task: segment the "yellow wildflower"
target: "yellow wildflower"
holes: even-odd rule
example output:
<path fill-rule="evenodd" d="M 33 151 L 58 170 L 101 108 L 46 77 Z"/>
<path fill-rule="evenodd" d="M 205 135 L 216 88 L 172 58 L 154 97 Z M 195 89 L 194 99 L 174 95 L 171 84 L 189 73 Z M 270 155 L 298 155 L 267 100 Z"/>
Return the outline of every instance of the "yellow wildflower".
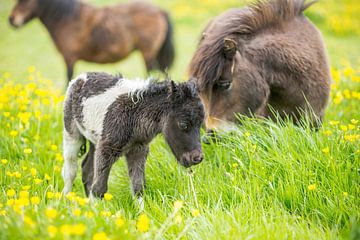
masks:
<path fill-rule="evenodd" d="M 328 130 L 327 129 L 324 133 L 325 136 L 331 136 L 332 135 L 332 131 Z"/>
<path fill-rule="evenodd" d="M 181 208 L 182 208 L 183 204 L 183 201 L 179 200 L 177 201 L 175 201 L 174 204 L 174 209 L 177 210 Z"/>
<path fill-rule="evenodd" d="M 16 171 L 12 174 L 17 178 L 21 178 L 22 174 L 20 172 Z"/>
<path fill-rule="evenodd" d="M 37 196 L 33 196 L 33 198 L 32 196 L 30 200 L 31 204 L 36 205 L 38 205 L 40 202 L 40 198 Z"/>
<path fill-rule="evenodd" d="M 232 166 L 233 168 L 237 168 L 238 167 L 238 163 L 233 163 Z"/>
<path fill-rule="evenodd" d="M 44 175 L 45 180 L 50 181 L 52 178 L 47 174 Z"/>
<path fill-rule="evenodd" d="M 1 159 L 1 163 L 4 165 L 6 165 L 8 162 L 8 160 L 6 159 Z"/>
<path fill-rule="evenodd" d="M 109 193 L 105 193 L 104 195 L 104 199 L 108 201 L 109 201 L 114 197 Z"/>
<path fill-rule="evenodd" d="M 136 225 L 138 230 L 141 232 L 147 232 L 149 230 L 150 224 L 150 220 L 147 215 L 143 214 L 142 213 L 139 217 Z"/>
<path fill-rule="evenodd" d="M 7 196 L 9 197 L 13 197 L 16 193 L 17 192 L 13 189 L 9 189 L 7 192 Z"/>
<path fill-rule="evenodd" d="M 64 235 L 71 235 L 72 233 L 72 229 L 71 225 L 65 224 L 66 225 L 62 225 L 60 228 L 60 232 Z"/>
<path fill-rule="evenodd" d="M 84 214 L 85 217 L 88 218 L 93 218 L 94 217 L 94 213 L 90 211 L 86 211 Z"/>
<path fill-rule="evenodd" d="M 38 185 L 42 183 L 42 180 L 38 178 L 35 178 L 34 181 L 35 184 Z"/>
<path fill-rule="evenodd" d="M 26 186 L 22 186 L 22 190 L 28 190 L 32 187 L 29 185 L 24 185 Z"/>
<path fill-rule="evenodd" d="M 35 168 L 31 168 L 30 171 L 31 174 L 34 178 L 37 174 L 37 170 Z"/>
<path fill-rule="evenodd" d="M 348 197 L 348 192 L 343 192 L 343 196 L 346 197 Z"/>
<path fill-rule="evenodd" d="M 324 154 L 328 154 L 330 150 L 329 151 L 329 147 L 325 147 L 327 148 L 322 149 L 322 151 Z"/>
<path fill-rule="evenodd" d="M 308 186 L 308 190 L 312 191 L 316 189 L 316 184 L 312 184 Z"/>
<path fill-rule="evenodd" d="M 22 198 L 28 198 L 29 196 L 29 192 L 27 191 L 20 191 L 19 193 L 19 197 Z"/>
<path fill-rule="evenodd" d="M 34 227 L 35 225 L 35 224 L 31 218 L 27 216 L 24 216 L 24 223 L 30 226 L 30 227 Z"/>
<path fill-rule="evenodd" d="M 191 213 L 193 217 L 197 217 L 200 216 L 200 211 L 197 209 L 193 209 L 191 212 Z"/>
<path fill-rule="evenodd" d="M 99 233 L 95 233 L 93 236 L 92 240 L 108 240 L 108 238 L 105 232 L 97 232 Z"/>
<path fill-rule="evenodd" d="M 250 132 L 245 132 L 245 136 L 248 137 L 251 135 Z"/>
<path fill-rule="evenodd" d="M 0 216 L 6 216 L 7 213 L 6 210 L 1 210 L 0 212 Z"/>
<path fill-rule="evenodd" d="M 81 210 L 78 208 L 77 208 L 72 211 L 73 215 L 77 217 L 81 215 Z"/>
<path fill-rule="evenodd" d="M 50 191 L 49 192 L 48 191 L 46 195 L 48 199 L 53 199 L 54 197 L 54 193 Z"/>
<path fill-rule="evenodd" d="M 358 124 L 358 120 L 352 119 L 351 118 L 351 123 L 354 125 Z"/>
<path fill-rule="evenodd" d="M 348 124 L 348 129 L 351 130 L 355 129 L 355 125 L 352 124 Z"/>
<path fill-rule="evenodd" d="M 60 199 L 62 195 L 60 192 L 56 192 L 54 195 L 54 196 L 56 199 Z"/>
<path fill-rule="evenodd" d="M 51 150 L 54 151 L 56 151 L 58 149 L 57 145 L 52 144 L 51 146 Z"/>
<path fill-rule="evenodd" d="M 340 128 L 343 132 L 344 130 L 344 132 L 348 130 L 347 126 L 343 125 L 341 125 Z"/>
<path fill-rule="evenodd" d="M 59 162 L 63 161 L 63 158 L 61 154 L 60 153 L 56 153 L 55 161 L 56 160 L 57 161 L 61 161 Z"/>
<path fill-rule="evenodd" d="M 10 136 L 15 137 L 18 135 L 18 131 L 14 130 L 13 130 L 11 131 L 10 132 Z"/>
<path fill-rule="evenodd" d="M 55 167 L 54 165 L 54 171 L 57 172 L 61 172 L 61 168 L 60 167 L 56 165 Z"/>
<path fill-rule="evenodd" d="M 3 113 L 4 117 L 10 117 L 11 116 L 10 112 L 5 112 Z"/>
<path fill-rule="evenodd" d="M 57 210 L 53 208 L 48 208 L 45 210 L 45 214 L 48 218 L 52 219 L 56 218 L 57 214 Z"/>
<path fill-rule="evenodd" d="M 52 225 L 51 225 L 47 227 L 47 230 L 50 237 L 54 237 L 57 233 L 58 231 L 57 227 L 56 227 Z"/>
<path fill-rule="evenodd" d="M 86 225 L 82 223 L 78 224 L 76 224 L 72 226 L 71 232 L 75 235 L 79 236 L 83 235 L 86 231 Z"/>
<path fill-rule="evenodd" d="M 26 154 L 28 154 L 32 153 L 32 149 L 30 148 L 26 148 L 22 151 Z"/>
<path fill-rule="evenodd" d="M 124 219 L 120 216 L 118 216 L 115 221 L 116 226 L 121 227 L 125 224 L 125 223 Z"/>
<path fill-rule="evenodd" d="M 6 203 L 8 207 L 9 206 L 13 206 L 15 204 L 15 200 L 13 199 L 8 199 Z"/>
<path fill-rule="evenodd" d="M 110 217 L 111 216 L 111 212 L 106 210 L 100 212 L 101 214 L 101 216 L 106 217 Z"/>
<path fill-rule="evenodd" d="M 329 124 L 335 126 L 339 124 L 341 122 L 339 121 L 330 121 Z"/>

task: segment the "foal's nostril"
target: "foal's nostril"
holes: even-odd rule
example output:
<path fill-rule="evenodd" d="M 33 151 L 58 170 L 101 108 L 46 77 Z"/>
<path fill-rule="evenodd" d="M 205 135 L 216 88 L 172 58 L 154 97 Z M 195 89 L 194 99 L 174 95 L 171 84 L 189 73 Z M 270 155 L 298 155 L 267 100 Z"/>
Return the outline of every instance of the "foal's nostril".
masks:
<path fill-rule="evenodd" d="M 203 155 L 202 154 L 195 156 L 193 159 L 193 163 L 197 164 L 201 162 L 202 162 L 203 158 Z"/>

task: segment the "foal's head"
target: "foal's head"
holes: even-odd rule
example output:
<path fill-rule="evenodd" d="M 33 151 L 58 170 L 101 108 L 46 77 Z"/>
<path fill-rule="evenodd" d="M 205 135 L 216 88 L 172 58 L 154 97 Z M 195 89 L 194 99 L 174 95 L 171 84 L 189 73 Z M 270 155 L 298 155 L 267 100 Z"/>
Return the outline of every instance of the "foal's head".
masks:
<path fill-rule="evenodd" d="M 170 108 L 163 127 L 163 134 L 172 151 L 181 165 L 188 167 L 198 164 L 203 160 L 203 157 L 200 139 L 200 128 L 204 118 L 204 110 L 200 98 L 198 97 L 195 85 L 192 81 L 176 85 L 171 81 L 169 97 L 170 104 Z"/>
<path fill-rule="evenodd" d="M 51 21 L 56 21 L 60 19 L 65 16 L 69 16 L 69 15 L 73 14 L 74 10 L 77 5 L 77 0 L 17 0 L 16 4 L 13 9 L 9 17 L 9 21 L 11 25 L 17 28 L 22 26 L 34 18 L 40 17 L 46 18 Z"/>

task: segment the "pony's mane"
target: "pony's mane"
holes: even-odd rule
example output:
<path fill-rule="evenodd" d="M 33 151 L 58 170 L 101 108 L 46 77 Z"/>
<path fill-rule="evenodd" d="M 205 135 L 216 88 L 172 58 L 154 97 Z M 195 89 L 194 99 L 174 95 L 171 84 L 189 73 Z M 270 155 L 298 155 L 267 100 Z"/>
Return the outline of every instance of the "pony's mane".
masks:
<path fill-rule="evenodd" d="M 38 0 L 39 17 L 46 21 L 51 22 L 59 21 L 60 20 L 73 15 L 74 14 L 76 9 L 79 4 L 79 0 Z"/>
<path fill-rule="evenodd" d="M 290 20 L 302 14 L 304 10 L 317 1 L 306 2 L 306 0 L 258 0 L 249 6 L 244 8 L 230 10 L 212 20 L 208 25 L 205 30 L 210 27 L 216 23 L 218 26 L 214 32 L 210 36 L 204 35 L 199 44 L 198 48 L 191 61 L 189 72 L 191 76 L 195 76 L 198 80 L 197 84 L 200 90 L 204 89 L 210 83 L 219 79 L 222 73 L 223 68 L 226 61 L 223 51 L 224 38 L 238 35 L 250 35 L 274 25 Z"/>

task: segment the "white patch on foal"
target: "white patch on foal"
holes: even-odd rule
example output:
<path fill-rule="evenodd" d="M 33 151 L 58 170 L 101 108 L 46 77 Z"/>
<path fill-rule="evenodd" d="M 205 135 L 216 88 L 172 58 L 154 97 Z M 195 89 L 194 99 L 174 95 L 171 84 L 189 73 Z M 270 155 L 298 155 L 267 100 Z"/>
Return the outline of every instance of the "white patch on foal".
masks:
<path fill-rule="evenodd" d="M 108 89 L 103 93 L 83 100 L 82 104 L 83 106 L 83 121 L 82 125 L 83 125 L 85 129 L 81 128 L 79 122 L 77 125 L 83 136 L 88 139 L 95 144 L 98 142 L 102 132 L 104 119 L 109 107 L 120 95 L 124 94 L 128 94 L 145 88 L 149 85 L 149 80 L 133 80 L 121 79 L 116 85 Z"/>

